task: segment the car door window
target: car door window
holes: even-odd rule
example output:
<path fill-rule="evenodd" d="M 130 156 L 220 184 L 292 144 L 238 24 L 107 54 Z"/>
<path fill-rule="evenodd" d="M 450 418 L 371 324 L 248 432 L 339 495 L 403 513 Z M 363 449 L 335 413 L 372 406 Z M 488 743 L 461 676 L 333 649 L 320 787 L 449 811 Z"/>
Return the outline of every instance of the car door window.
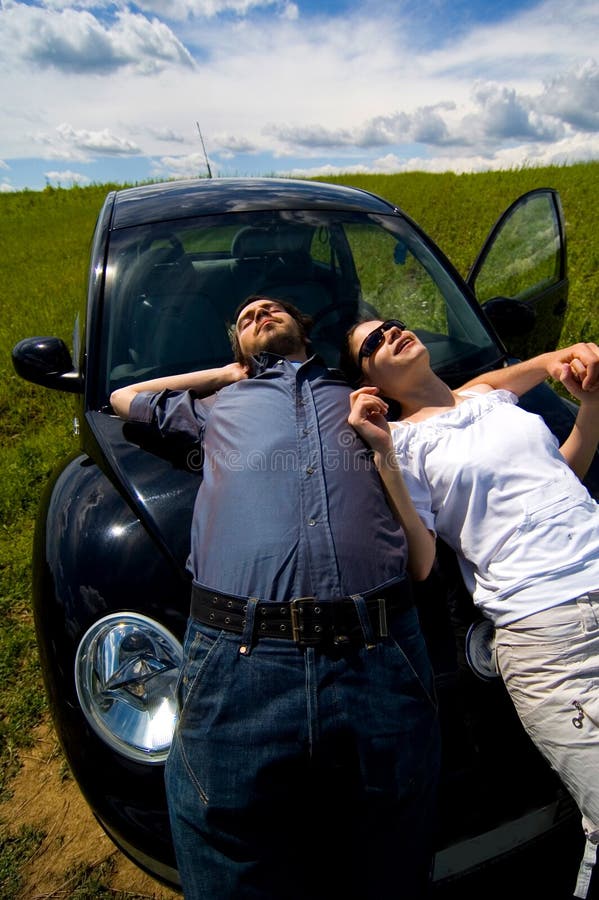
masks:
<path fill-rule="evenodd" d="M 475 290 L 477 298 L 481 303 L 498 296 L 524 300 L 533 294 L 555 283 L 562 277 L 561 246 L 559 223 L 554 213 L 553 197 L 549 192 L 532 195 L 512 209 L 502 221 L 500 230 L 496 232 L 484 261 L 475 278 Z"/>
<path fill-rule="evenodd" d="M 565 226 L 558 192 L 552 189 L 536 189 L 517 199 L 502 216 L 492 230 L 468 277 L 467 282 L 492 322 L 511 355 L 524 358 L 555 349 L 559 341 L 567 308 L 568 288 Z"/>

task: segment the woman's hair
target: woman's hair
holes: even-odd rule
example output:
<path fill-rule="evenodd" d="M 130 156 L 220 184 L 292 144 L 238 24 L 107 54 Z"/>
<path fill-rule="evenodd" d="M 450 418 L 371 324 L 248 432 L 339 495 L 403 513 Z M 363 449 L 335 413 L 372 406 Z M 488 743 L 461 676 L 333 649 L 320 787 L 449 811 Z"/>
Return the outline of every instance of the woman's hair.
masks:
<path fill-rule="evenodd" d="M 243 365 L 248 363 L 248 359 L 242 350 L 239 342 L 237 328 L 237 321 L 244 308 L 253 302 L 262 300 L 276 303 L 282 307 L 299 325 L 300 335 L 308 348 L 310 344 L 309 336 L 313 323 L 312 317 L 302 312 L 294 305 L 288 301 L 276 297 L 260 294 L 256 294 L 249 296 L 239 304 L 234 313 L 232 324 L 229 325 L 228 330 L 235 358 L 237 362 Z"/>
<path fill-rule="evenodd" d="M 340 352 L 339 367 L 343 372 L 348 381 L 352 386 L 357 387 L 363 383 L 364 379 L 363 373 L 352 353 L 351 346 L 351 339 L 357 327 L 364 322 L 370 321 L 373 317 L 362 317 L 351 326 L 346 333 L 344 339 Z"/>

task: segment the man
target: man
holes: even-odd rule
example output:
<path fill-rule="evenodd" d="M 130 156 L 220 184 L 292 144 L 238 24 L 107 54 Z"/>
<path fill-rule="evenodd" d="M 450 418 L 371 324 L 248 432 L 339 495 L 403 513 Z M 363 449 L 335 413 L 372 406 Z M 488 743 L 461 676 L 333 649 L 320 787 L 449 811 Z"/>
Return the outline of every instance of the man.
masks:
<path fill-rule="evenodd" d="M 407 551 L 409 542 L 415 577 L 426 577 L 434 552 L 432 538 L 409 506 L 391 511 L 367 449 L 347 423 L 350 388 L 340 374 L 309 354 L 308 319 L 292 306 L 272 298 L 250 296 L 236 316 L 235 339 L 241 364 L 132 385 L 113 393 L 112 406 L 120 416 L 203 441 L 204 467 L 192 523 L 189 567 L 193 581 L 191 610 L 179 688 L 180 716 L 165 774 L 174 843 L 185 896 L 189 900 L 285 900 L 418 898 L 425 895 L 430 870 L 439 762 L 439 733 L 432 673 L 410 592 Z"/>

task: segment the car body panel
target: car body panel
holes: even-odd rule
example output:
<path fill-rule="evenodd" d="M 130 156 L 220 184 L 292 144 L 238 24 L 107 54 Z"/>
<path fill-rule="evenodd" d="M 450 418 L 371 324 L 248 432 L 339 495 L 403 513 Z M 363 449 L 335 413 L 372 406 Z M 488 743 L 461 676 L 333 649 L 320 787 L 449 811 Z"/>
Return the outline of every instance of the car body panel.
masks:
<path fill-rule="evenodd" d="M 98 820 L 110 823 L 114 838 L 144 845 L 148 854 L 173 863 L 172 849 L 169 842 L 162 767 L 138 765 L 112 752 L 106 759 L 103 743 L 82 716 L 74 684 L 73 665 L 79 641 L 91 623 L 112 610 L 120 611 L 142 607 L 179 634 L 185 622 L 183 611 L 189 592 L 179 570 L 175 570 L 169 557 L 158 551 L 142 524 L 99 467 L 86 456 L 78 455 L 56 473 L 43 498 L 35 536 L 33 565 L 36 630 L 44 679 L 57 732 L 73 774 Z M 110 528 L 100 527 L 95 512 L 100 504 L 110 522 Z M 144 558 L 144 566 L 139 572 L 128 565 L 132 553 Z"/>
<path fill-rule="evenodd" d="M 202 191 L 198 193 L 196 182 L 190 180 L 125 189 L 114 194 L 115 201 L 111 227 L 117 229 L 144 223 L 162 222 L 200 215 L 243 212 L 248 210 L 297 209 L 324 209 L 366 211 L 385 214 L 394 208 L 392 204 L 368 192 L 320 182 L 295 181 L 290 179 L 232 179 L 202 181 Z"/>

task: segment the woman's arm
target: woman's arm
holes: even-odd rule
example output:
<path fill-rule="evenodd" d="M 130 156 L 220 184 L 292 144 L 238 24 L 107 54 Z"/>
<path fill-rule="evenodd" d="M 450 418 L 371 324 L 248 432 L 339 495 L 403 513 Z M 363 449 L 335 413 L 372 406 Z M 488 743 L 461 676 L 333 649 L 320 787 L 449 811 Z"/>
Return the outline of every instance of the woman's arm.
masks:
<path fill-rule="evenodd" d="M 599 348 L 595 343 L 581 343 L 542 354 L 514 365 L 484 373 L 462 385 L 459 391 L 481 384 L 489 385 L 492 389 L 507 389 L 520 396 L 543 381 L 549 376 L 562 381 L 566 365 L 585 392 L 599 391 Z"/>
<path fill-rule="evenodd" d="M 206 396 L 227 385 L 248 377 L 247 368 L 237 363 L 232 363 L 222 367 L 163 377 L 128 385 L 113 392 L 110 397 L 111 406 L 117 415 L 125 419 L 129 417 L 131 403 L 136 394 L 146 391 L 151 392 L 159 392 L 165 390 L 192 390 L 201 395 Z"/>
<path fill-rule="evenodd" d="M 423 580 L 429 575 L 435 558 L 436 548 L 435 536 L 425 525 L 418 514 L 407 489 L 393 446 L 389 425 L 385 417 L 388 405 L 379 397 L 377 388 L 365 387 L 350 394 L 350 414 L 347 420 L 374 452 L 374 461 L 385 489 L 390 504 L 395 516 L 402 526 L 408 542 L 408 570 L 415 581 Z"/>
<path fill-rule="evenodd" d="M 573 377 L 569 365 L 565 363 L 560 381 L 581 404 L 571 433 L 561 447 L 560 451 L 577 476 L 582 480 L 585 476 L 592 461 L 599 442 L 599 391 L 589 392 L 582 389 L 577 379 Z"/>

